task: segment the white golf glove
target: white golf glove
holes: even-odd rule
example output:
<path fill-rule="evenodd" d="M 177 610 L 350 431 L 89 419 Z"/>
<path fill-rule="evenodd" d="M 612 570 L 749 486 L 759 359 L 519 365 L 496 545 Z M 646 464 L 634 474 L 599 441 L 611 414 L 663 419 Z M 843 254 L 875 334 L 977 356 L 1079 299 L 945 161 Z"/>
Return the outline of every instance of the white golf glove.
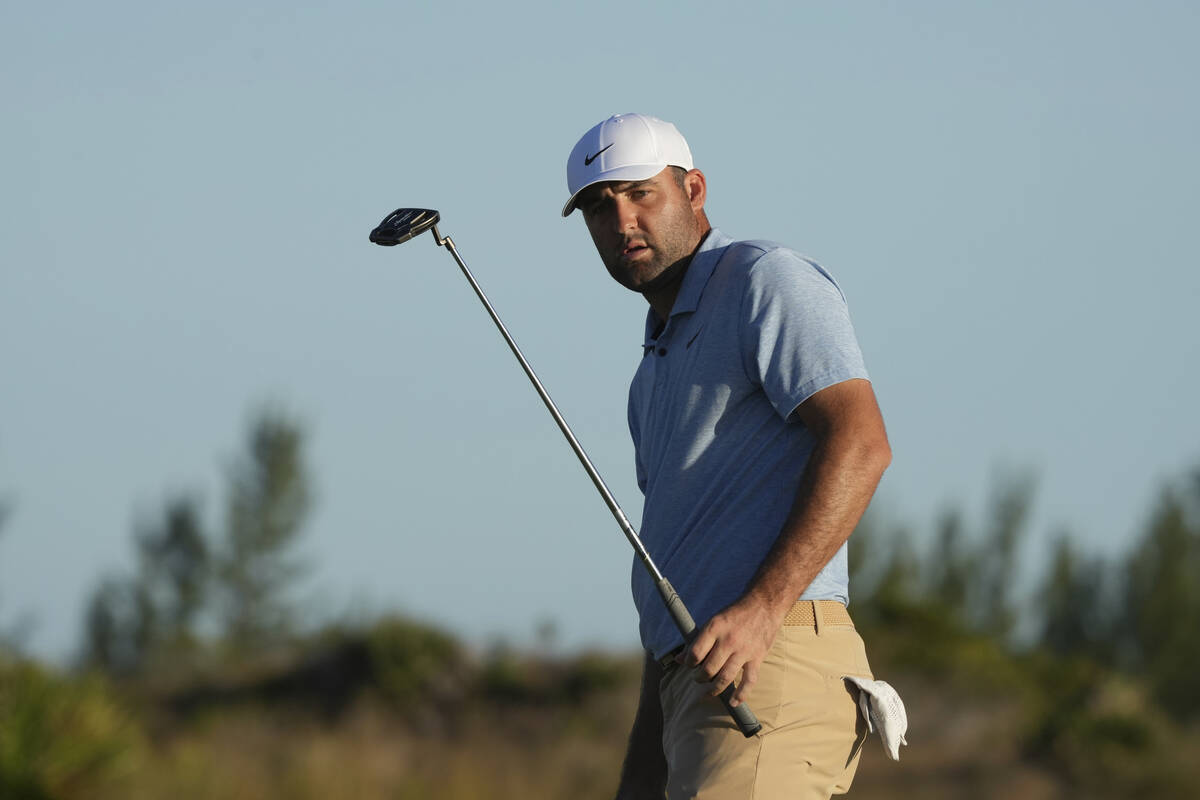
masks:
<path fill-rule="evenodd" d="M 860 710 L 868 725 L 869 732 L 879 732 L 886 752 L 892 760 L 899 760 L 899 748 L 902 744 L 906 745 L 905 735 L 908 725 L 906 712 L 903 702 L 897 692 L 887 682 L 845 675 L 844 679 L 852 683 L 860 690 L 859 699 Z"/>

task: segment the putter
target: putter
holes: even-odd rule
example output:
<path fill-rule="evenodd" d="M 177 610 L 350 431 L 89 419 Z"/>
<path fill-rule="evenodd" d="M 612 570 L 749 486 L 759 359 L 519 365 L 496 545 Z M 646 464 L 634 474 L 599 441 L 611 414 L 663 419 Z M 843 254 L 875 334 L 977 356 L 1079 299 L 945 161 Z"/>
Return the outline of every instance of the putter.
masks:
<path fill-rule="evenodd" d="M 654 581 L 658 591 L 675 624 L 687 643 L 696 637 L 697 627 L 684 603 L 668 580 L 658 569 L 641 540 L 535 373 L 458 252 L 450 236 L 440 236 L 437 226 L 441 216 L 434 209 L 400 208 L 388 215 L 370 234 L 370 241 L 383 246 L 399 245 L 431 229 L 437 246 L 446 246 L 505 340 L 607 505 L 627 539 Z M 761 729 L 761 724 L 745 702 L 733 708 L 729 703 L 735 687 L 731 683 L 718 696 L 744 736 L 751 737 Z"/>

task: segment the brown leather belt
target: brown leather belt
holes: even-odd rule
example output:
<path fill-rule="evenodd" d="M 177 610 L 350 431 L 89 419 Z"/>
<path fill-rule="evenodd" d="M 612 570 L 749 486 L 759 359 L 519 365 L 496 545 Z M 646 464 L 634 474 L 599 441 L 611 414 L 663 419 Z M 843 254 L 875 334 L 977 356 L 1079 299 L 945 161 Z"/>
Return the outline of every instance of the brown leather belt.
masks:
<path fill-rule="evenodd" d="M 812 627 L 818 631 L 825 626 L 853 627 L 854 623 L 847 609 L 839 600 L 822 600 L 814 601 L 802 600 L 795 603 L 786 614 L 783 622 L 783 626 Z M 684 649 L 682 644 L 660 659 L 659 664 L 664 670 L 675 665 L 674 659 Z"/>

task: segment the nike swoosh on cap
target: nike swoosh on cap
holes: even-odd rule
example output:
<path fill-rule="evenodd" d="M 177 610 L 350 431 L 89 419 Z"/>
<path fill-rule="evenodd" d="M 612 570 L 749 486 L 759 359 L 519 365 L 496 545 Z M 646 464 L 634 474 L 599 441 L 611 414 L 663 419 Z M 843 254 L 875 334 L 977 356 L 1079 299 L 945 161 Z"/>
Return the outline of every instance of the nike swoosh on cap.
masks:
<path fill-rule="evenodd" d="M 585 166 L 589 166 L 596 158 L 608 149 L 612 147 L 615 142 L 613 142 L 603 148 L 593 155 L 589 156 L 585 155 Z"/>

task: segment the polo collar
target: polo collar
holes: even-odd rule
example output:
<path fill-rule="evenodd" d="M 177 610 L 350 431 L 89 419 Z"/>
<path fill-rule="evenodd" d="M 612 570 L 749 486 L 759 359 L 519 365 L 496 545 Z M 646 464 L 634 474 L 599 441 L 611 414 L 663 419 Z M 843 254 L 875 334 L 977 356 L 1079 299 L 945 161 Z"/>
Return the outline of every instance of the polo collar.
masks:
<path fill-rule="evenodd" d="M 727 236 L 713 226 L 699 246 L 688 267 L 681 286 L 670 313 L 670 319 L 682 314 L 695 312 L 705 288 L 725 248 L 735 240 Z M 665 325 L 660 322 L 653 309 L 649 309 L 646 316 L 644 347 L 652 347 Z"/>

